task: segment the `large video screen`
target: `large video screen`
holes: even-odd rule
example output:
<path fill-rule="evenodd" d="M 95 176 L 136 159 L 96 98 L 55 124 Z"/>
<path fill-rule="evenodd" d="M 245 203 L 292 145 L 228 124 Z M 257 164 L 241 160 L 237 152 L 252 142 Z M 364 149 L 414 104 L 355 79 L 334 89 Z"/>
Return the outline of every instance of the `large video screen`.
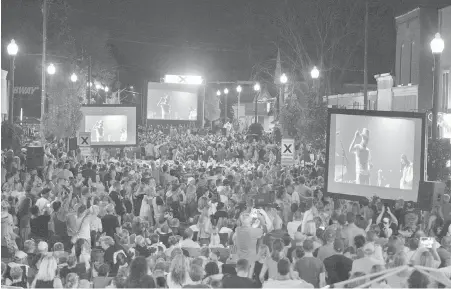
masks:
<path fill-rule="evenodd" d="M 81 108 L 83 115 L 80 127 L 80 131 L 91 132 L 91 145 L 96 146 L 132 146 L 137 144 L 137 122 L 136 107 L 124 106 L 107 106 L 84 106 Z"/>
<path fill-rule="evenodd" d="M 198 92 L 199 86 L 195 85 L 178 84 L 156 83 L 149 82 L 148 85 L 147 108 L 147 119 L 186 120 L 197 121 Z"/>
<path fill-rule="evenodd" d="M 330 115 L 328 146 L 329 153 L 327 192 L 370 197 L 377 195 L 384 199 L 394 199 L 401 198 L 407 201 L 417 201 L 419 183 L 424 175 L 422 163 L 424 159 L 424 142 L 423 119 L 421 115 L 417 117 L 402 117 L 336 113 L 331 110 Z"/>

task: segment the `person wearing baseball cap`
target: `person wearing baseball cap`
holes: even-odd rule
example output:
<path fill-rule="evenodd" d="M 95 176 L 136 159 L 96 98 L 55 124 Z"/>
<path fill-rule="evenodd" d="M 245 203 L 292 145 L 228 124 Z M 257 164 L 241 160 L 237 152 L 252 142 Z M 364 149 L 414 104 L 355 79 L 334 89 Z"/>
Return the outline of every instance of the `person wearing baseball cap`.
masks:
<path fill-rule="evenodd" d="M 385 262 L 383 260 L 377 259 L 374 256 L 375 251 L 375 247 L 374 243 L 370 242 L 370 243 L 365 244 L 362 249 L 363 249 L 364 257 L 356 260 L 355 259 L 352 265 L 352 272 L 362 272 L 366 274 L 370 274 L 371 270 L 374 265 L 385 265 Z"/>
<path fill-rule="evenodd" d="M 344 251 L 344 241 L 341 239 L 335 239 L 332 244 L 334 252 L 332 255 L 324 259 L 324 266 L 325 266 L 328 278 L 327 279 L 327 284 L 330 285 L 339 282 L 343 281 L 348 280 L 349 273 L 352 269 L 353 260 L 343 255 Z"/>
<path fill-rule="evenodd" d="M 349 152 L 355 154 L 356 164 L 356 184 L 361 184 L 370 185 L 370 171 L 372 167 L 371 158 L 371 151 L 368 147 L 370 137 L 370 133 L 367 128 L 363 128 L 362 132 L 356 131 L 353 139 L 351 144 L 349 148 Z M 361 142 L 356 144 L 357 137 L 361 137 Z"/>

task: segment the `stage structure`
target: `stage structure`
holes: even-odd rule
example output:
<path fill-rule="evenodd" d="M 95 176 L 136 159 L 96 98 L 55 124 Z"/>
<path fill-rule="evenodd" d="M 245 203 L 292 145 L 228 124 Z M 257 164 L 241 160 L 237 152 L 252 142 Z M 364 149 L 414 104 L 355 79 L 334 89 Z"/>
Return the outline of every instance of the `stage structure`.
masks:
<path fill-rule="evenodd" d="M 396 199 L 401 198 L 407 201 L 418 201 L 419 184 L 425 180 L 425 150 L 426 136 L 425 132 L 426 118 L 425 114 L 421 113 L 402 112 L 329 109 L 328 115 L 327 154 L 326 192 L 342 195 L 353 198 L 372 197 L 376 195 L 383 199 Z"/>

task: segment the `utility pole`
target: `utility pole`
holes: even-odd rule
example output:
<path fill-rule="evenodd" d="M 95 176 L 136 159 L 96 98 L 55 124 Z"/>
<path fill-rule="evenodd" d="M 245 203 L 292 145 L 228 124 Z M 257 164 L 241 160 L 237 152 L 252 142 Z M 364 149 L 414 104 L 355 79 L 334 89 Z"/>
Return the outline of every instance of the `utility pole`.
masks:
<path fill-rule="evenodd" d="M 42 50 L 41 77 L 41 90 L 42 88 L 41 97 L 41 114 L 40 122 L 41 142 L 42 146 L 45 140 L 44 129 L 44 117 L 45 113 L 46 93 L 46 52 L 47 30 L 47 0 L 43 0 L 43 8 L 42 12 L 43 14 L 43 34 L 42 39 L 43 41 Z"/>
<path fill-rule="evenodd" d="M 88 75 L 88 104 L 91 104 L 92 90 L 92 58 L 93 57 L 89 56 L 89 60 Z"/>
<path fill-rule="evenodd" d="M 369 11 L 369 7 L 368 0 L 365 0 L 365 16 L 364 31 L 365 29 L 364 36 L 364 110 L 368 110 L 368 25 Z"/>

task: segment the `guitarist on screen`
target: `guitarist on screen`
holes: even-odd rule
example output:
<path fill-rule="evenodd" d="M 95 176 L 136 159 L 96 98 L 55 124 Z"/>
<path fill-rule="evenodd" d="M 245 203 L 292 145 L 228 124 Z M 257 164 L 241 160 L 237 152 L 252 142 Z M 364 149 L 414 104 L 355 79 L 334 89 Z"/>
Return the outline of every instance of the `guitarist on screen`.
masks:
<path fill-rule="evenodd" d="M 355 154 L 356 162 L 356 184 L 370 185 L 370 171 L 372 168 L 371 152 L 367 145 L 369 141 L 369 129 L 364 128 L 361 133 L 358 131 L 355 132 L 355 136 L 349 148 L 349 152 Z M 356 144 L 357 137 L 361 136 L 361 142 L 358 144 Z"/>

